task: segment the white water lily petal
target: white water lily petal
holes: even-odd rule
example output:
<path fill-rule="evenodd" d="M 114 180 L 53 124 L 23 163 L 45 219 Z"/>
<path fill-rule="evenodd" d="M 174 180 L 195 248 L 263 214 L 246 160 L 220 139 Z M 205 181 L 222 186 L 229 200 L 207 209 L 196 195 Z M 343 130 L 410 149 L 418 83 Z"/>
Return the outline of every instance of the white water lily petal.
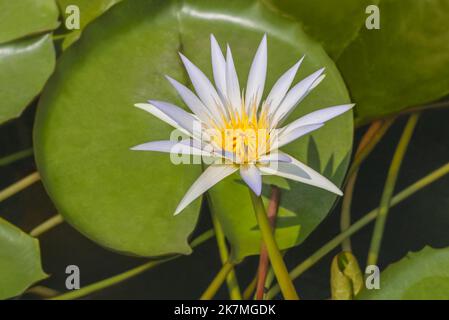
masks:
<path fill-rule="evenodd" d="M 311 168 L 294 158 L 289 155 L 284 153 L 287 156 L 291 157 L 291 162 L 280 162 L 276 163 L 276 168 L 270 167 L 259 166 L 259 170 L 265 174 L 275 175 L 279 176 L 296 181 L 314 186 L 329 191 L 338 195 L 343 195 L 342 191 L 330 181 L 326 178 Z"/>
<path fill-rule="evenodd" d="M 233 173 L 238 170 L 238 166 L 231 166 L 225 165 L 215 166 L 213 165 L 208 167 L 192 185 L 187 192 L 179 204 L 175 211 L 174 215 L 178 214 L 192 202 L 202 194 L 212 187 L 220 181 Z"/>
<path fill-rule="evenodd" d="M 260 196 L 262 189 L 262 179 L 261 174 L 258 168 L 253 164 L 249 164 L 241 166 L 240 167 L 240 174 L 245 183 L 246 183 L 257 196 Z"/>
<path fill-rule="evenodd" d="M 325 124 L 319 123 L 321 124 L 314 124 L 310 125 L 302 126 L 293 130 L 289 132 L 282 132 L 282 130 L 279 130 L 279 134 L 273 138 L 272 145 L 274 149 L 276 149 L 280 148 L 297 139 L 309 133 L 322 127 Z"/>
<path fill-rule="evenodd" d="M 298 70 L 303 60 L 304 60 L 304 55 L 299 61 L 282 75 L 277 81 L 272 88 L 269 94 L 266 99 L 266 103 L 268 107 L 269 114 L 273 114 L 273 113 L 278 107 L 281 102 L 284 98 L 293 81 Z"/>
<path fill-rule="evenodd" d="M 139 103 L 134 105 L 136 106 L 135 107 L 150 113 L 161 120 L 167 123 L 173 127 L 179 130 L 183 133 L 190 136 L 192 133 L 188 131 L 181 126 L 174 120 L 154 105 L 147 103 Z M 194 114 L 190 116 L 194 117 Z"/>
<path fill-rule="evenodd" d="M 213 34 L 210 35 L 211 45 L 211 55 L 213 74 L 216 87 L 218 91 L 222 98 L 225 98 L 227 93 L 226 86 L 226 61 L 221 50 L 219 45 Z"/>
<path fill-rule="evenodd" d="M 167 79 L 175 89 L 181 97 L 185 103 L 196 116 L 203 122 L 208 123 L 210 118 L 212 117 L 210 112 L 198 97 L 188 88 L 174 79 L 168 76 L 166 76 Z"/>
<path fill-rule="evenodd" d="M 227 48 L 226 59 L 226 79 L 227 93 L 228 101 L 233 109 L 236 111 L 240 111 L 241 105 L 242 104 L 241 100 L 241 96 L 239 83 L 238 76 L 236 72 L 230 47 L 228 44 Z"/>
<path fill-rule="evenodd" d="M 318 110 L 310 113 L 292 122 L 283 128 L 281 128 L 282 132 L 286 134 L 298 128 L 303 126 L 315 124 L 324 123 L 344 113 L 349 110 L 355 106 L 355 104 L 346 104 L 344 105 L 334 106 Z"/>
<path fill-rule="evenodd" d="M 324 67 L 304 79 L 297 84 L 289 91 L 280 105 L 274 112 L 272 119 L 272 127 L 277 126 L 277 124 L 281 122 L 293 111 L 295 106 L 303 100 L 312 89 L 312 87 L 317 85 L 322 79 L 320 77 L 324 71 Z"/>
<path fill-rule="evenodd" d="M 130 149 L 132 150 L 143 151 L 152 151 L 170 153 L 176 154 L 205 156 L 212 157 L 213 154 L 198 148 L 194 141 L 188 139 L 179 142 L 177 141 L 166 140 L 158 141 L 154 141 L 138 145 Z"/>
<path fill-rule="evenodd" d="M 245 101 L 246 109 L 248 112 L 254 103 L 257 109 L 262 98 L 265 84 L 267 67 L 267 39 L 265 34 L 262 39 L 253 60 L 248 77 L 246 90 L 245 97 Z"/>
<path fill-rule="evenodd" d="M 178 125 L 177 128 L 181 128 L 188 132 L 189 135 L 197 137 L 201 137 L 201 123 L 195 118 L 193 114 L 187 112 L 181 108 L 173 104 L 164 101 L 148 100 L 149 103 L 154 106 L 176 123 Z"/>
<path fill-rule="evenodd" d="M 275 162 L 291 162 L 291 158 L 282 153 L 279 153 L 275 151 L 273 153 L 273 151 L 269 153 L 270 154 L 260 156 L 258 162 L 262 163 Z"/>
<path fill-rule="evenodd" d="M 180 56 L 190 78 L 193 85 L 198 96 L 204 104 L 210 111 L 213 115 L 218 115 L 222 112 L 223 108 L 221 101 L 217 92 L 210 81 L 199 68 L 194 65 L 190 60 L 186 58 L 183 54 L 179 53 Z"/>

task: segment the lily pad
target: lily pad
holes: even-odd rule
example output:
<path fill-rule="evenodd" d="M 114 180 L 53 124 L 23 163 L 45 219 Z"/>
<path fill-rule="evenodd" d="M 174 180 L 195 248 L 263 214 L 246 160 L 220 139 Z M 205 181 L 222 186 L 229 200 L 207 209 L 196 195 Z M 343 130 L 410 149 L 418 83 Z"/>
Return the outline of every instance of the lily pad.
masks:
<path fill-rule="evenodd" d="M 263 0 L 269 7 L 293 18 L 299 21 L 303 24 L 305 32 L 320 42 L 332 58 L 336 59 L 348 44 L 357 37 L 359 31 L 364 25 L 365 20 L 368 16 L 365 12 L 368 5 L 378 4 L 379 0 L 347 0 L 343 1 L 327 0 Z"/>
<path fill-rule="evenodd" d="M 0 0 L 0 43 L 3 43 L 30 35 L 52 30 L 58 26 L 58 18 L 59 14 L 58 9 L 54 0 L 22 0 L 18 1 L 4 0 Z"/>
<path fill-rule="evenodd" d="M 187 254 L 191 252 L 187 239 L 196 224 L 200 202 L 196 202 L 178 216 L 173 215 L 178 202 L 201 171 L 201 166 L 172 165 L 169 155 L 131 151 L 130 147 L 152 140 L 168 139 L 172 128 L 153 116 L 132 106 L 138 102 L 144 102 L 151 98 L 177 102 L 177 97 L 163 75 L 167 74 L 182 80 L 184 76 L 177 53 L 180 48 L 176 4 L 165 1 L 138 0 L 121 2 L 83 30 L 83 37 L 69 48 L 61 57 L 54 75 L 44 90 L 37 113 L 35 129 L 35 148 L 37 164 L 47 191 L 64 218 L 86 236 L 106 247 L 125 253 L 146 256 L 153 256 L 178 253 Z"/>
<path fill-rule="evenodd" d="M 96 1 L 88 0 L 56 0 L 60 8 L 61 14 L 63 17 L 67 18 L 66 7 L 74 5 L 79 8 L 80 16 L 80 29 L 71 31 L 64 39 L 63 44 L 63 49 L 65 49 L 78 39 L 81 35 L 82 30 L 91 22 L 105 12 L 115 4 L 123 0 L 94 0 Z"/>
<path fill-rule="evenodd" d="M 369 30 L 362 28 L 357 38 L 344 51 L 337 63 L 345 79 L 354 100 L 357 104 L 356 111 L 356 119 L 359 124 L 366 123 L 372 119 L 384 116 L 441 98 L 449 93 L 449 21 L 447 14 L 449 7 L 449 2 L 445 0 L 431 0 L 427 1 L 409 0 L 405 6 L 402 0 L 381 0 L 379 5 L 381 22 L 379 30 Z"/>
<path fill-rule="evenodd" d="M 264 33 L 268 35 L 268 67 L 266 88 L 270 88 L 281 74 L 292 66 L 305 54 L 306 56 L 296 80 L 301 79 L 322 67 L 326 67 L 326 78 L 297 108 L 291 115 L 290 120 L 317 109 L 349 102 L 347 90 L 337 69 L 322 47 L 303 32 L 300 25 L 273 12 L 257 1 L 190 1 L 183 5 L 180 17 L 182 48 L 188 57 L 211 77 L 209 42 L 209 34 L 213 32 L 222 45 L 229 43 L 233 51 L 234 60 L 241 84 L 245 84 L 251 62 L 258 45 Z M 216 213 L 232 246 L 234 259 L 239 260 L 248 255 L 258 254 L 260 250 L 260 235 L 247 188 L 241 181 L 236 173 L 211 189 L 212 210 Z M 327 176 L 337 185 L 341 183 L 345 173 L 352 144 L 352 114 L 349 112 L 331 121 L 324 127 L 313 134 L 287 146 L 286 151 L 322 173 L 327 168 Z M 278 245 L 283 249 L 289 248 L 302 242 L 327 214 L 337 197 L 328 192 L 288 180 L 291 190 L 283 189 L 276 234 Z M 269 185 L 264 185 L 264 200 L 269 196 Z"/>
<path fill-rule="evenodd" d="M 426 246 L 423 250 L 415 253 L 410 253 L 401 260 L 391 265 L 380 274 L 380 289 L 376 290 L 363 290 L 358 299 L 395 300 L 415 300 L 440 299 L 445 300 L 449 299 L 449 270 L 447 267 L 449 264 L 449 248 L 439 249 L 434 249 Z"/>
<path fill-rule="evenodd" d="M 0 89 L 0 124 L 6 121 L 19 116 L 23 110 L 42 89 L 44 85 L 54 68 L 55 62 L 55 53 L 50 33 L 45 35 L 36 36 L 2 44 L 0 44 Z"/>
<path fill-rule="evenodd" d="M 47 277 L 41 266 L 40 250 L 38 240 L 28 235 L 10 223 L 0 218 L 0 299 L 7 299 L 18 295 L 24 292 L 32 284 Z"/>
<path fill-rule="evenodd" d="M 90 238 L 106 247 L 123 252 L 146 256 L 190 252 L 186 239 L 195 226 L 199 209 L 199 200 L 177 216 L 173 218 L 174 209 L 201 169 L 199 165 L 172 165 L 167 154 L 132 152 L 128 148 L 143 142 L 168 138 L 172 128 L 152 116 L 132 107 L 133 103 L 154 99 L 169 101 L 183 105 L 163 76 L 167 74 L 187 84 L 187 78 L 176 52 L 181 50 L 210 75 L 209 33 L 215 33 L 219 40 L 230 42 L 234 49 L 238 70 L 246 73 L 254 53 L 250 48 L 256 48 L 264 32 L 268 34 L 270 46 L 269 84 L 304 54 L 308 55 L 299 78 L 324 66 L 328 67 L 327 78 L 295 113 L 294 117 L 319 108 L 349 102 L 346 89 L 337 70 L 320 45 L 308 38 L 298 26 L 268 10 L 257 1 L 214 1 L 213 6 L 205 2 L 177 2 L 136 0 L 119 3 L 89 25 L 83 32 L 83 37 L 63 54 L 54 75 L 43 94 L 36 119 L 35 144 L 37 162 L 45 187 L 66 220 Z M 260 239 L 246 190 L 235 177 L 213 188 L 212 199 L 227 236 L 240 256 L 257 253 L 260 246 Z M 325 192 L 292 183 L 293 192 L 285 194 L 277 236 L 282 249 L 297 244 L 324 218 L 335 200 L 334 196 Z M 319 157 L 315 166 L 325 167 L 330 161 L 334 164 L 329 171 L 335 183 L 342 182 L 352 142 L 352 115 L 349 113 L 330 123 L 314 137 Z M 286 150 L 307 160 L 308 138 Z M 305 230 L 298 236 L 299 228 Z"/>

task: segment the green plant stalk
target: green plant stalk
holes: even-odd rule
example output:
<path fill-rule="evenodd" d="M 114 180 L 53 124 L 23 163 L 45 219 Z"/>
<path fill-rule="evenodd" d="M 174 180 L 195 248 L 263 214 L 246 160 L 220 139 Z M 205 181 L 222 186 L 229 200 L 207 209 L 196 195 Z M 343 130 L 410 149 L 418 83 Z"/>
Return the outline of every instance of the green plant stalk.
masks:
<path fill-rule="evenodd" d="M 233 270 L 234 264 L 229 261 L 226 261 L 222 266 L 222 267 L 211 283 L 210 283 L 208 287 L 201 296 L 199 300 L 208 300 L 212 299 L 223 283 L 227 277 L 229 273 Z"/>
<path fill-rule="evenodd" d="M 299 298 L 291 279 L 290 279 L 288 271 L 283 260 L 282 254 L 280 252 L 274 238 L 273 231 L 270 225 L 263 202 L 261 197 L 256 196 L 252 190 L 249 190 L 251 195 L 252 202 L 263 240 L 267 249 L 271 264 L 282 292 L 285 299 L 292 300 L 297 300 Z"/>
<path fill-rule="evenodd" d="M 265 287 L 264 300 L 269 300 L 267 293 L 272 284 L 275 279 L 275 276 L 272 268 L 271 267 L 267 275 L 267 277 L 265 283 Z M 284 255 L 286 252 L 285 250 Z"/>
<path fill-rule="evenodd" d="M 256 274 L 248 285 L 245 289 L 243 293 L 243 299 L 246 300 L 250 300 L 252 297 L 257 285 L 258 278 L 258 274 L 256 272 Z"/>
<path fill-rule="evenodd" d="M 212 220 L 215 232 L 215 235 L 220 256 L 222 263 L 223 264 L 229 261 L 229 256 L 224 234 L 222 227 L 216 216 L 211 209 Z M 233 267 L 227 276 L 226 280 L 230 297 L 233 300 L 241 300 L 242 298 L 234 267 Z"/>
<path fill-rule="evenodd" d="M 60 293 L 59 292 L 53 289 L 43 286 L 38 285 L 28 289 L 26 292 L 27 294 L 31 294 L 36 295 L 42 298 L 47 298 L 45 299 L 51 298 L 58 295 Z"/>
<path fill-rule="evenodd" d="M 345 186 L 344 196 L 342 200 L 342 205 L 340 223 L 340 227 L 342 232 L 349 228 L 351 223 L 351 207 L 352 199 L 356 182 L 357 181 L 358 171 L 361 165 L 380 141 L 396 118 L 391 118 L 384 121 L 377 121 L 373 122 L 364 135 L 361 140 L 355 155 L 354 160 L 349 169 Z M 342 250 L 350 252 L 352 251 L 350 238 L 346 238 L 342 244 Z"/>
<path fill-rule="evenodd" d="M 0 159 L 0 167 L 8 165 L 20 160 L 28 157 L 32 155 L 33 153 L 33 149 L 31 148 L 29 148 L 4 157 Z"/>
<path fill-rule="evenodd" d="M 60 224 L 64 221 L 62 215 L 58 214 L 54 216 L 45 221 L 29 232 L 30 236 L 34 237 L 38 237 L 49 230 Z"/>
<path fill-rule="evenodd" d="M 35 172 L 31 174 L 22 179 L 6 188 L 0 191 L 0 202 L 12 196 L 26 188 L 36 182 L 40 180 L 40 176 L 38 172 Z"/>
<path fill-rule="evenodd" d="M 367 225 L 377 217 L 380 208 L 376 208 L 357 221 L 349 228 L 328 242 L 308 258 L 297 266 L 290 272 L 290 276 L 293 280 L 297 278 L 330 252 L 342 243 L 343 240 L 349 237 Z M 448 174 L 449 174 L 449 163 L 446 164 L 422 178 L 393 197 L 389 206 L 393 207 L 432 183 Z M 281 291 L 279 287 L 280 286 L 276 285 L 271 288 L 267 294 L 267 298 L 272 298 Z"/>
<path fill-rule="evenodd" d="M 360 150 L 357 150 L 356 155 L 348 171 L 347 177 L 350 177 L 354 171 L 356 171 L 360 166 L 366 159 L 377 145 L 389 129 L 396 119 L 396 117 L 392 117 L 387 119 L 382 122 L 381 126 L 377 129 L 371 129 L 376 132 L 370 132 L 368 137 L 369 141 L 364 142 Z"/>
<path fill-rule="evenodd" d="M 405 127 L 395 152 L 389 169 L 383 193 L 381 199 L 379 211 L 374 228 L 373 234 L 367 260 L 367 265 L 376 265 L 378 259 L 380 248 L 391 200 L 394 190 L 401 165 L 420 115 L 416 113 L 411 115 Z"/>
<path fill-rule="evenodd" d="M 150 261 L 139 266 L 117 275 L 100 281 L 84 287 L 78 290 L 72 291 L 55 297 L 50 300 L 66 300 L 77 299 L 109 287 L 129 279 L 157 266 L 180 257 L 182 255 L 177 255 L 172 257 L 160 260 L 154 261 Z M 214 231 L 210 229 L 194 239 L 191 243 L 192 249 L 200 245 L 213 237 Z"/>

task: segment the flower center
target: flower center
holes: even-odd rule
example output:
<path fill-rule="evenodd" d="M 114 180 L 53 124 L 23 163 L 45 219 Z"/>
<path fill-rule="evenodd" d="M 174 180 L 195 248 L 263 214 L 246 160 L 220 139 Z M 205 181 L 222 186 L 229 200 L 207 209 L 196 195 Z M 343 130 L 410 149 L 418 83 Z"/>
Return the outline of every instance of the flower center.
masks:
<path fill-rule="evenodd" d="M 234 153 L 236 158 L 233 161 L 240 164 L 245 163 L 255 163 L 259 158 L 270 150 L 270 138 L 267 113 L 263 111 L 258 116 L 255 107 L 248 113 L 243 106 L 240 111 L 229 111 L 229 120 L 223 117 L 223 125 L 215 128 L 214 132 L 211 136 L 212 141 L 223 150 Z"/>

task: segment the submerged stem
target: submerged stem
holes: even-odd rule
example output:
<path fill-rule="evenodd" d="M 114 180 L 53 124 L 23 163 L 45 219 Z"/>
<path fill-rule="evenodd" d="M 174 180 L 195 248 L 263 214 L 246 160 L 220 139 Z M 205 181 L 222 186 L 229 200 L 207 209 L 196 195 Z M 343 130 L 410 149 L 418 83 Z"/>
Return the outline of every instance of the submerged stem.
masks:
<path fill-rule="evenodd" d="M 6 188 L 0 191 L 0 202 L 12 196 L 26 188 L 36 182 L 40 180 L 40 176 L 38 172 L 35 172 L 31 174 L 13 184 Z"/>
<path fill-rule="evenodd" d="M 342 205 L 340 223 L 341 230 L 342 232 L 349 228 L 351 223 L 351 204 L 356 181 L 357 181 L 358 171 L 362 163 L 369 155 L 385 134 L 396 118 L 392 118 L 384 121 L 381 120 L 373 122 L 366 132 L 363 136 L 356 151 L 353 162 L 349 170 L 346 182 L 344 195 L 342 201 Z M 351 242 L 349 237 L 342 242 L 342 250 L 351 252 Z"/>
<path fill-rule="evenodd" d="M 0 158 L 0 167 L 8 165 L 25 158 L 31 156 L 33 153 L 33 149 L 31 148 L 29 148 L 4 157 L 2 158 Z"/>
<path fill-rule="evenodd" d="M 216 239 L 222 264 L 226 263 L 229 259 L 229 255 L 224 234 L 222 227 L 218 219 L 215 214 L 211 208 L 211 215 L 214 228 L 215 232 Z M 227 284 L 230 297 L 233 300 L 241 300 L 242 296 L 240 290 L 234 267 L 233 267 L 227 276 L 226 279 Z M 211 207 L 211 201 L 209 201 L 210 207 Z"/>
<path fill-rule="evenodd" d="M 389 169 L 387 178 L 382 196 L 378 215 L 376 221 L 367 260 L 367 265 L 375 265 L 377 262 L 385 225 L 390 206 L 391 199 L 393 194 L 399 172 L 403 159 L 420 115 L 415 113 L 411 115 L 405 127 L 395 152 Z"/>
<path fill-rule="evenodd" d="M 45 221 L 36 227 L 32 230 L 31 230 L 29 234 L 33 237 L 37 237 L 41 235 L 56 226 L 60 224 L 64 221 L 62 215 L 58 214 L 54 216 Z"/>
<path fill-rule="evenodd" d="M 234 265 L 229 260 L 222 265 L 222 267 L 218 273 L 205 291 L 200 298 L 200 300 L 208 300 L 212 299 L 223 283 L 229 273 L 233 268 Z"/>
<path fill-rule="evenodd" d="M 150 261 L 146 263 L 122 273 L 117 275 L 100 281 L 84 287 L 78 290 L 72 291 L 52 298 L 52 300 L 68 300 L 80 298 L 90 294 L 106 288 L 117 284 L 142 273 L 159 265 L 164 263 L 175 259 L 181 257 L 181 255 L 177 255 L 172 257 L 160 260 L 154 261 Z M 214 233 L 212 229 L 205 232 L 192 241 L 191 245 L 193 249 L 213 237 Z"/>
<path fill-rule="evenodd" d="M 299 298 L 291 279 L 290 279 L 288 271 L 283 260 L 282 254 L 280 252 L 274 238 L 273 231 L 270 225 L 265 209 L 262 199 L 251 190 L 250 191 L 251 197 L 254 209 L 261 233 L 262 237 L 267 249 L 271 264 L 282 292 L 285 299 L 292 300 L 297 300 Z"/>
<path fill-rule="evenodd" d="M 345 231 L 341 233 L 328 242 L 308 258 L 293 269 L 290 273 L 290 278 L 295 279 L 301 275 L 316 263 L 339 245 L 341 244 L 343 240 L 355 233 L 372 221 L 375 220 L 378 214 L 379 208 L 376 208 L 368 213 L 363 217 L 353 224 Z M 427 186 L 446 175 L 449 174 L 449 163 L 446 164 L 422 178 L 397 194 L 391 199 L 390 207 L 393 207 Z M 268 298 L 273 298 L 280 290 L 279 286 L 277 284 L 271 288 L 267 294 Z"/>

